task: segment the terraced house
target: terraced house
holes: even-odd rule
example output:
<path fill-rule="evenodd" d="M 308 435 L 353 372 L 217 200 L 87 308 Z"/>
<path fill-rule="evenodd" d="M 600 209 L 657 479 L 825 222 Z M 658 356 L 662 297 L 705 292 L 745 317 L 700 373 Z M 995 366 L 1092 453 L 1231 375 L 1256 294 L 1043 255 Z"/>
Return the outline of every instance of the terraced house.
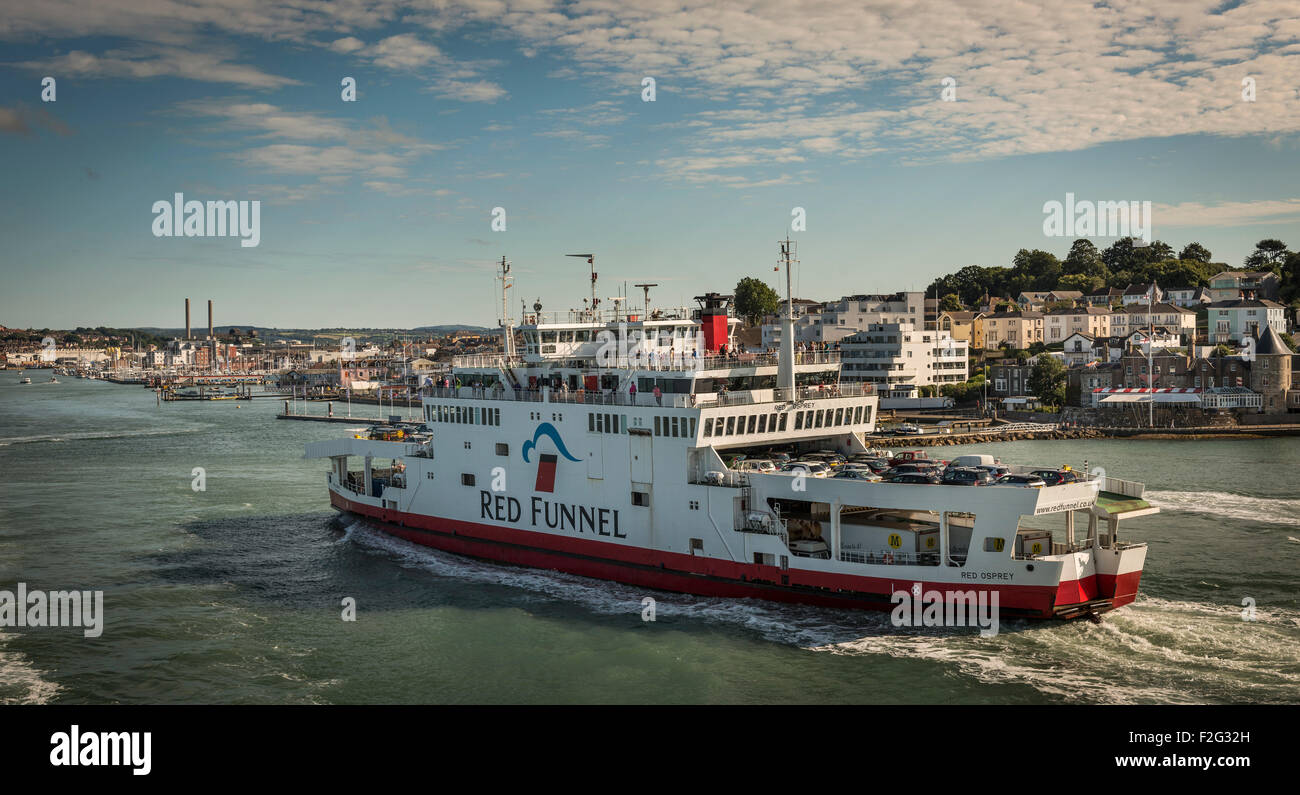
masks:
<path fill-rule="evenodd" d="M 1045 343 L 1049 344 L 1060 343 L 1074 334 L 1083 334 L 1094 338 L 1110 336 L 1110 309 L 1092 306 L 1086 306 L 1047 312 L 1044 316 Z"/>
<path fill-rule="evenodd" d="M 1157 303 L 1149 308 L 1146 303 L 1127 305 L 1110 313 L 1110 335 L 1118 337 L 1126 337 L 1135 331 L 1145 330 L 1152 326 L 1163 327 L 1176 334 L 1185 342 L 1195 339 L 1196 321 L 1196 311 L 1168 303 Z"/>

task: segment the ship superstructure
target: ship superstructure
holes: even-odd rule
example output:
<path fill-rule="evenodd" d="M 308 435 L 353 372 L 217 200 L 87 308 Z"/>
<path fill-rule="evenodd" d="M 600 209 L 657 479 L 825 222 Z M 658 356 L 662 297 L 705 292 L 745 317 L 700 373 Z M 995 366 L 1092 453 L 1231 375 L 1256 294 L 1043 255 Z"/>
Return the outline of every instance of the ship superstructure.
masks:
<path fill-rule="evenodd" d="M 328 486 L 333 507 L 369 518 L 383 530 L 418 544 L 500 562 L 552 569 L 651 588 L 725 597 L 753 597 L 822 605 L 890 609 L 896 591 L 996 592 L 1002 614 L 1041 617 L 1090 615 L 1126 604 L 1136 596 L 1147 546 L 1119 540 L 1119 519 L 1152 513 L 1139 484 L 1087 473 L 1078 482 L 1037 488 L 875 482 L 733 469 L 734 458 L 763 451 L 867 453 L 879 402 L 870 385 L 840 383 L 837 351 L 795 351 L 787 324 L 780 353 L 737 353 L 730 297 L 706 293 L 693 308 L 631 311 L 626 305 L 601 310 L 594 288 L 590 304 L 567 313 L 525 312 L 518 327 L 502 318 L 506 343 L 501 354 L 457 358 L 450 376 L 426 391 L 421 405 L 428 432 L 405 438 L 346 438 L 308 444 L 307 457 L 329 459 Z M 1056 530 L 1042 528 L 1046 516 L 1059 520 Z"/>

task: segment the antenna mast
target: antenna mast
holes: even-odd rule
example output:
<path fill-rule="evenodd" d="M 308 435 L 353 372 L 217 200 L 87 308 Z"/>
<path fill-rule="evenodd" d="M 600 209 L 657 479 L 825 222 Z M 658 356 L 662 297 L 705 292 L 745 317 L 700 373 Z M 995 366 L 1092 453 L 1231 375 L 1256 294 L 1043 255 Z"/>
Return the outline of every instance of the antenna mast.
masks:
<path fill-rule="evenodd" d="M 596 309 L 599 303 L 596 293 L 597 273 L 594 269 L 594 254 L 588 253 L 586 254 L 567 254 L 568 257 L 575 257 L 586 258 L 591 269 L 591 307 L 593 321 L 597 320 Z"/>
<path fill-rule="evenodd" d="M 793 258 L 795 245 L 788 237 L 783 241 L 779 241 L 780 251 L 779 265 L 784 264 L 786 271 L 787 292 L 786 299 L 787 306 L 781 322 L 781 347 L 778 359 L 778 372 L 777 387 L 787 395 L 789 400 L 795 400 L 794 349 L 794 325 L 793 300 L 791 292 L 791 265 L 798 261 Z"/>
<path fill-rule="evenodd" d="M 641 284 L 636 284 L 633 286 L 644 289 L 644 310 L 643 321 L 648 320 L 649 316 L 649 294 L 650 288 L 660 286 L 656 283 L 645 283 Z"/>
<path fill-rule="evenodd" d="M 508 313 L 507 302 L 507 292 L 513 285 L 513 278 L 510 274 L 511 264 L 503 254 L 500 265 L 501 269 L 498 279 L 502 282 L 501 290 L 502 312 L 500 323 L 503 329 L 503 356 L 508 362 L 513 356 L 513 322 Z"/>

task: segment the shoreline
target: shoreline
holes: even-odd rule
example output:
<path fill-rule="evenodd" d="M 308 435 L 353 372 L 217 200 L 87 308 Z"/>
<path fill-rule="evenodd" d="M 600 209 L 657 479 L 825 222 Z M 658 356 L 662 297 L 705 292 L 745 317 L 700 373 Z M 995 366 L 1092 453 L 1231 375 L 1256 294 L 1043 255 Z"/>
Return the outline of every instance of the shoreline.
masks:
<path fill-rule="evenodd" d="M 1050 430 L 971 433 L 911 436 L 868 436 L 865 441 L 870 445 L 883 445 L 891 447 L 934 447 L 1036 440 L 1101 439 L 1166 440 L 1249 439 L 1260 439 L 1293 436 L 1300 436 L 1300 424 L 1241 428 L 1215 428 L 1207 427 L 1154 429 L 1148 428 L 1119 428 L 1079 427 Z"/>

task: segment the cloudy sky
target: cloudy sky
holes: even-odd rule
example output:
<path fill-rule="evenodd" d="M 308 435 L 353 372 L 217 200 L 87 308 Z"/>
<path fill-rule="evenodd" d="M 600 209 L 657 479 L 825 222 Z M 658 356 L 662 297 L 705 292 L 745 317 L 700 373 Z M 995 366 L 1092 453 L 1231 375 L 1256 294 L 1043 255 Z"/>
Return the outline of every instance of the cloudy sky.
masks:
<path fill-rule="evenodd" d="M 1294 0 L 1037 3 L 1016 1 L 534 0 L 288 0 L 0 0 L 0 265 L 0 324 L 9 326 L 180 325 L 182 298 L 215 299 L 218 324 L 390 326 L 496 322 L 493 261 L 505 254 L 515 265 L 518 295 L 557 310 L 575 306 L 587 292 L 586 264 L 564 253 L 595 252 L 602 298 L 623 293 L 623 283 L 659 282 L 652 301 L 675 306 L 706 290 L 729 291 L 742 275 L 774 279 L 776 240 L 790 231 L 792 208 L 805 208 L 795 292 L 813 298 L 923 287 L 936 276 L 969 264 L 1006 265 L 1021 246 L 1066 253 L 1072 239 L 1043 236 L 1043 203 L 1065 199 L 1152 201 L 1154 236 L 1176 246 L 1200 240 L 1219 260 L 1238 265 L 1262 236 L 1300 244 L 1300 17 Z M 236 238 L 154 237 L 152 205 L 179 192 L 191 200 L 261 200 L 261 245 L 242 248 Z M 42 102 L 42 78 L 56 78 L 56 101 Z M 356 79 L 357 102 L 341 99 L 344 77 Z M 505 208 L 505 232 L 491 228 L 494 207 Z M 655 102 L 642 101 L 645 77 L 655 79 Z M 1254 80 L 1254 102 L 1242 98 L 1245 78 Z"/>

